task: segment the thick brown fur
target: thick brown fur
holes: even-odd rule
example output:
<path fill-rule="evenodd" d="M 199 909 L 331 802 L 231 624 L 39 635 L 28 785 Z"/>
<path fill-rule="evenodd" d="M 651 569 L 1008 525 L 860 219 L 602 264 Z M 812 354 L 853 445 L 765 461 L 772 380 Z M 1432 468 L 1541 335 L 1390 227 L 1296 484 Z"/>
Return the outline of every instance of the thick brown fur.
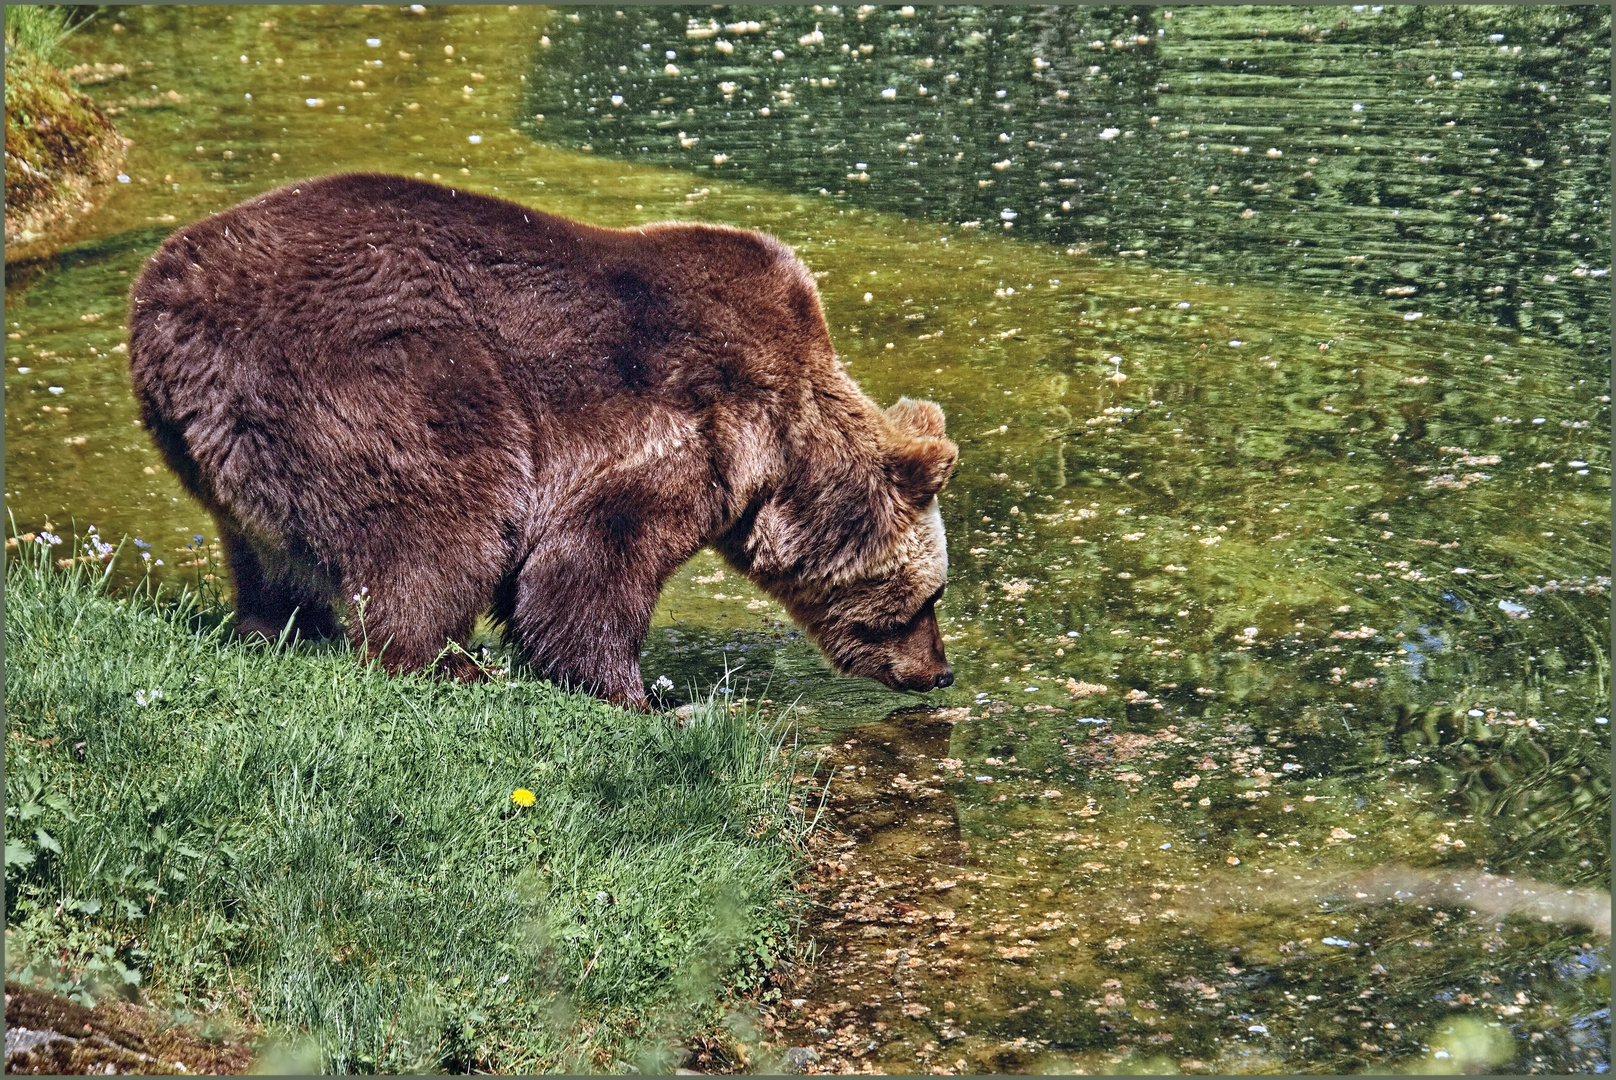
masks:
<path fill-rule="evenodd" d="M 143 420 L 171 467 L 216 518 L 236 592 L 238 630 L 276 638 L 289 623 L 305 637 L 342 633 L 334 601 L 349 609 L 348 635 L 394 672 L 430 668 L 474 678 L 477 668 L 445 645 L 465 642 L 479 613 L 492 610 L 538 673 L 619 703 L 644 705 L 637 657 L 663 582 L 703 545 L 710 545 L 792 612 L 840 670 L 915 691 L 949 683 L 935 612 L 947 561 L 934 500 L 957 459 L 936 405 L 905 400 L 884 413 L 847 376 L 834 353 L 811 276 L 784 245 L 759 233 L 712 225 L 661 224 L 626 230 L 601 229 L 464 191 L 386 175 L 340 175 L 289 185 L 175 232 L 150 260 L 132 291 L 130 369 Z"/>

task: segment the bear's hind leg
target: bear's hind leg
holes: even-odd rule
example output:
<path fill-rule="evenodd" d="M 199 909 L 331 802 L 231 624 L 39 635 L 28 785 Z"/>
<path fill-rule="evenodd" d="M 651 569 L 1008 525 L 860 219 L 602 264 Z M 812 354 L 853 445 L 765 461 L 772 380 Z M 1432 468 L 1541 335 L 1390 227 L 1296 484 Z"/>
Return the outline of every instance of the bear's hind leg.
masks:
<path fill-rule="evenodd" d="M 315 640 L 340 636 L 344 631 L 330 603 L 329 590 L 312 571 L 301 572 L 287 560 L 264 556 L 233 526 L 221 519 L 218 528 L 227 567 L 235 587 L 236 631 L 243 637 L 257 636 L 277 642 L 291 621 L 291 639 Z"/>

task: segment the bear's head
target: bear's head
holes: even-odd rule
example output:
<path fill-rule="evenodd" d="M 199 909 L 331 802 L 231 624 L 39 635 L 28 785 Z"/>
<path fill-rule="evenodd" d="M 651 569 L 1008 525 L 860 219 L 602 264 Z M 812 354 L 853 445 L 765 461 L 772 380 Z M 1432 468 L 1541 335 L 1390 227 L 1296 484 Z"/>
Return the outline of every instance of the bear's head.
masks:
<path fill-rule="evenodd" d="M 841 674 L 872 678 L 893 689 L 922 692 L 953 684 L 953 673 L 947 662 L 935 610 L 945 588 L 948 558 L 937 496 L 957 462 L 958 448 L 945 437 L 942 409 L 930 402 L 902 399 L 884 414 L 874 469 L 848 475 L 822 487 L 809 505 L 778 503 L 759 515 L 749 540 L 750 576 L 783 603 Z"/>
<path fill-rule="evenodd" d="M 923 692 L 953 684 L 953 673 L 947 661 L 934 607 L 945 590 L 947 559 L 944 531 L 937 503 L 934 497 L 906 531 L 891 559 L 868 576 L 832 586 L 805 603 L 786 605 L 841 674 L 873 678 L 892 689 Z"/>

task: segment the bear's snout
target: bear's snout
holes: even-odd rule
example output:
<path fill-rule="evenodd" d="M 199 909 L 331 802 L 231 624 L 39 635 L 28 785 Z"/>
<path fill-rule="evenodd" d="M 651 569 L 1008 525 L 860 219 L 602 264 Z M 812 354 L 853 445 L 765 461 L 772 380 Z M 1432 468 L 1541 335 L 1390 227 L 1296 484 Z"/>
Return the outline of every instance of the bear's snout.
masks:
<path fill-rule="evenodd" d="M 893 690 L 922 693 L 952 685 L 954 679 L 952 670 L 946 667 L 941 671 L 923 670 L 905 674 L 894 671 L 882 672 L 872 676 Z"/>
<path fill-rule="evenodd" d="M 922 693 L 951 686 L 954 681 L 954 674 L 946 658 L 940 632 L 934 613 L 928 609 L 905 634 L 884 643 L 885 660 L 884 669 L 874 675 L 877 679 L 893 689 Z"/>

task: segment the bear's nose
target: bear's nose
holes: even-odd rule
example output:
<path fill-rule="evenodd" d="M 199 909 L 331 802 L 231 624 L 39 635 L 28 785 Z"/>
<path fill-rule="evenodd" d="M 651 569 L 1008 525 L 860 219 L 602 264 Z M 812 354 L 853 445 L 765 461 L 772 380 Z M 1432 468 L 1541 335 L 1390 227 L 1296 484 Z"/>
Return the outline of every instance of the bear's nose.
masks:
<path fill-rule="evenodd" d="M 936 688 L 946 688 L 952 685 L 954 681 L 954 674 L 951 669 L 946 669 L 936 676 L 934 684 Z"/>

